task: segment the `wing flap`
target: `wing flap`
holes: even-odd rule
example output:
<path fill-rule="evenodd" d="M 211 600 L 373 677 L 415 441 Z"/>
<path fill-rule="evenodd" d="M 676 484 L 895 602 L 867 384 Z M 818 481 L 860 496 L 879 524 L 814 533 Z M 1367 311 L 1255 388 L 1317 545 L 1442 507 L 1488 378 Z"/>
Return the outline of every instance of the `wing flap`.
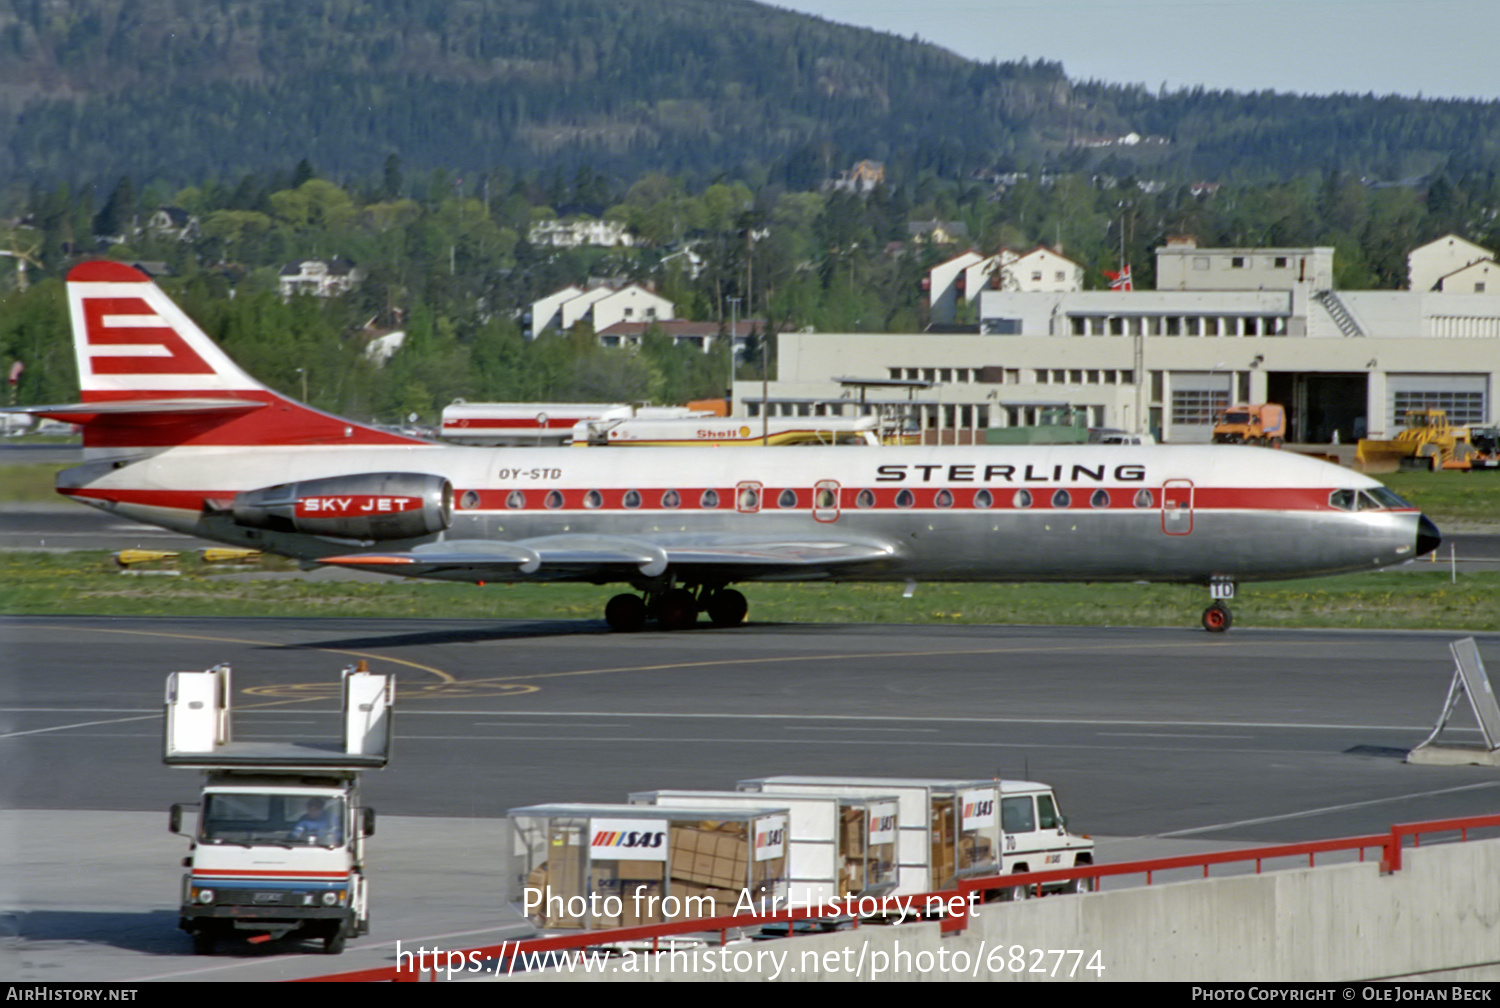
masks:
<path fill-rule="evenodd" d="M 897 556 L 895 546 L 881 541 L 831 538 L 746 537 L 702 535 L 643 538 L 582 534 L 538 537 L 510 542 L 479 540 L 453 540 L 427 544 L 406 552 L 373 552 L 324 557 L 317 562 L 396 575 L 464 580 L 507 578 L 604 581 L 656 577 L 671 568 L 689 579 L 707 574 L 728 580 L 767 578 L 789 572 L 834 571 L 852 566 L 883 563 Z"/>

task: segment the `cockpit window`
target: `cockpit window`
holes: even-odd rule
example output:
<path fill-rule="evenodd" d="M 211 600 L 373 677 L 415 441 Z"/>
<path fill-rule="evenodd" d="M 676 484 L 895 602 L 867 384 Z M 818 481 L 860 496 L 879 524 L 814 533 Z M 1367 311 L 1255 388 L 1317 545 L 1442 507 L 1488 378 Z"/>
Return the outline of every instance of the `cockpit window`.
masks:
<path fill-rule="evenodd" d="M 1395 509 L 1412 510 L 1414 506 L 1394 492 L 1382 485 L 1368 489 L 1368 493 L 1385 508 Z"/>
<path fill-rule="evenodd" d="M 1329 500 L 1330 506 L 1343 511 L 1359 511 L 1397 509 L 1412 510 L 1413 506 L 1398 495 L 1383 486 L 1379 486 L 1362 490 L 1344 489 L 1332 491 Z"/>

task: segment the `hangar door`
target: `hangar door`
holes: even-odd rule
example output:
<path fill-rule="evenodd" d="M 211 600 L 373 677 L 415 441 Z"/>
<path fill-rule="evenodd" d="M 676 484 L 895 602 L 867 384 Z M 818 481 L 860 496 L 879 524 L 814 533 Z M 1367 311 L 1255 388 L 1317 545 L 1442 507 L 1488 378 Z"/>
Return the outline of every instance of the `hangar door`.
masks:
<path fill-rule="evenodd" d="M 1284 405 L 1287 415 L 1288 441 L 1315 443 L 1331 443 L 1336 432 L 1341 443 L 1356 443 L 1368 430 L 1368 375 L 1363 373 L 1268 372 L 1267 377 L 1267 401 Z"/>
<path fill-rule="evenodd" d="M 1462 426 L 1485 425 L 1491 419 L 1488 398 L 1488 376 L 1483 374 L 1392 374 L 1387 375 L 1388 407 L 1389 411 L 1387 431 L 1396 431 L 1405 426 L 1406 413 L 1411 410 L 1439 409 L 1445 411 L 1449 423 Z"/>

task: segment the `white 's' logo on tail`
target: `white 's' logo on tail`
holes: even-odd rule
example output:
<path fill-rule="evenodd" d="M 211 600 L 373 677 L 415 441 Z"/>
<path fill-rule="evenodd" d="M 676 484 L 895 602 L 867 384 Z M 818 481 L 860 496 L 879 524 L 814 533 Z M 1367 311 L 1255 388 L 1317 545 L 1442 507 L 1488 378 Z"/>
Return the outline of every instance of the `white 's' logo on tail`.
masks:
<path fill-rule="evenodd" d="M 83 305 L 91 370 L 96 374 L 210 374 L 214 369 L 193 351 L 159 314 L 142 299 L 133 297 L 111 297 L 107 298 L 84 298 Z"/>
<path fill-rule="evenodd" d="M 169 392 L 196 394 L 264 390 L 262 386 L 231 361 L 146 275 L 123 263 L 99 261 L 80 264 L 69 273 L 68 286 L 79 371 L 85 397 L 93 393 L 127 397 Z"/>

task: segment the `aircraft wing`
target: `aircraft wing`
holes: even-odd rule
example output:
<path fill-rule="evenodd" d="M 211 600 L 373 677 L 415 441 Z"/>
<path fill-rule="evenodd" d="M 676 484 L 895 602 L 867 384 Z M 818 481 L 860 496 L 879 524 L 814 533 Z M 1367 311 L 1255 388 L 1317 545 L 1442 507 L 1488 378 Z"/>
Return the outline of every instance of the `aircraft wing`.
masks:
<path fill-rule="evenodd" d="M 893 544 L 856 538 L 693 535 L 635 537 L 577 534 L 539 537 L 515 541 L 455 540 L 430 543 L 405 552 L 373 552 L 323 557 L 317 562 L 396 575 L 461 580 L 586 580 L 602 582 L 660 576 L 670 567 L 687 580 L 771 580 L 793 574 L 805 579 L 823 568 L 831 577 L 836 571 L 866 565 L 877 565 L 896 556 Z"/>

